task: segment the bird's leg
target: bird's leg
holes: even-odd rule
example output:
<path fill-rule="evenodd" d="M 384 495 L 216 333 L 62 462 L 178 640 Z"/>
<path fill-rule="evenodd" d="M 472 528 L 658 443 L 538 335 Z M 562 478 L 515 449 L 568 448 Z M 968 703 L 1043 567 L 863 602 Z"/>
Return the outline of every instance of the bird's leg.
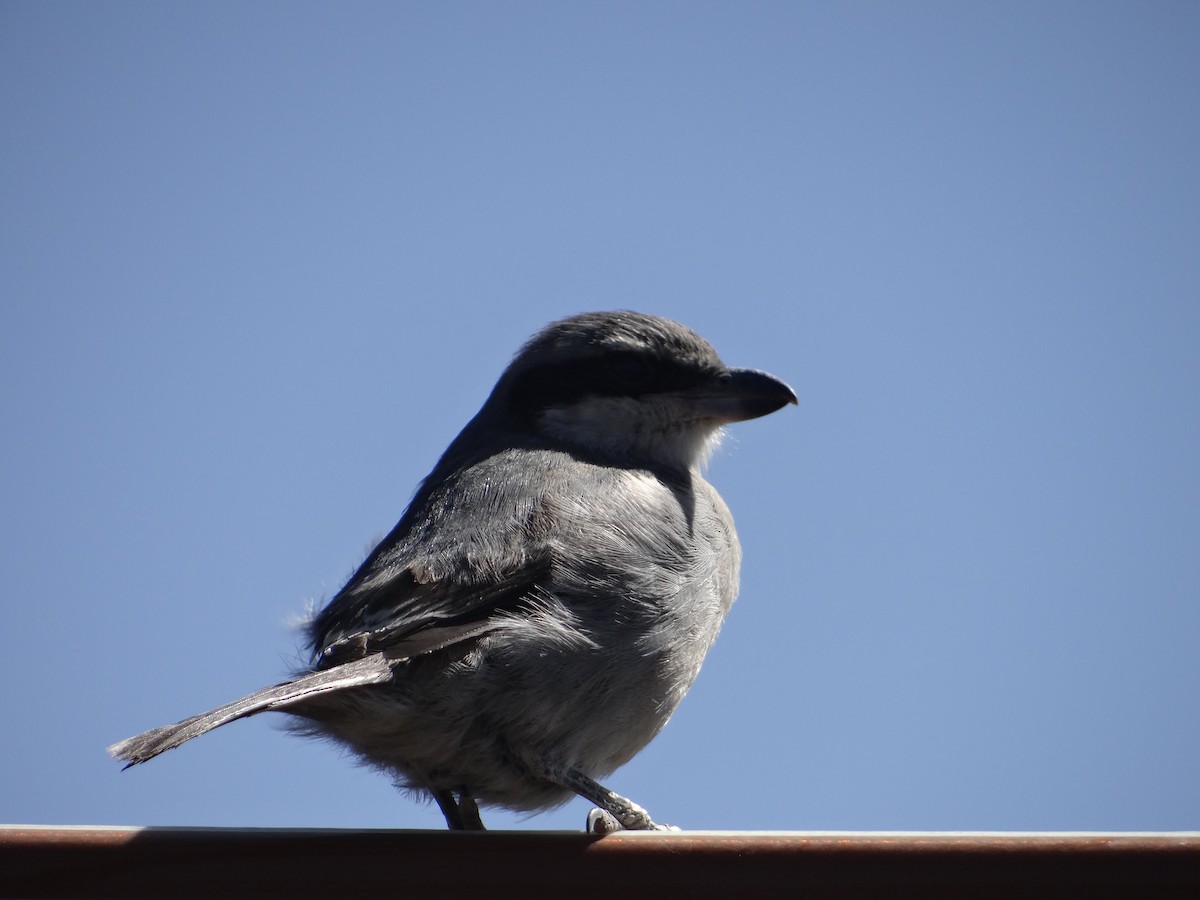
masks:
<path fill-rule="evenodd" d="M 433 790 L 431 792 L 443 815 L 450 830 L 465 830 L 466 826 L 452 790 Z"/>
<path fill-rule="evenodd" d="M 476 802 L 466 789 L 461 789 L 459 793 L 458 809 L 463 830 L 486 830 L 481 818 L 478 806 Z"/>
<path fill-rule="evenodd" d="M 452 790 L 435 790 L 431 791 L 443 814 L 450 830 L 478 831 L 485 830 L 476 801 L 465 789 L 459 789 L 457 798 Z"/>
<path fill-rule="evenodd" d="M 596 805 L 618 823 L 620 827 L 629 830 L 672 830 L 670 827 L 656 824 L 645 810 L 632 801 L 614 793 L 575 769 L 568 769 L 556 779 L 563 785 Z M 597 820 L 597 833 L 606 833 L 611 828 Z M 589 816 L 589 828 L 593 817 Z"/>

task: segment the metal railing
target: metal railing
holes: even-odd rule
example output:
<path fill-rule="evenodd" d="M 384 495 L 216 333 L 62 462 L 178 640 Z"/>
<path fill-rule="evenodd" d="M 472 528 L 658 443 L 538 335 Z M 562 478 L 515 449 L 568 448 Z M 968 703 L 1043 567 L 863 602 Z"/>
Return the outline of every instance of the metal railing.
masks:
<path fill-rule="evenodd" d="M 1106 834 L 709 832 L 623 833 L 603 837 L 561 832 L 491 832 L 389 831 L 0 826 L 0 897 L 96 898 L 293 897 L 424 897 L 621 898 L 632 895 L 658 898 L 853 897 L 902 898 L 1079 897 L 1200 898 L 1200 833 Z"/>

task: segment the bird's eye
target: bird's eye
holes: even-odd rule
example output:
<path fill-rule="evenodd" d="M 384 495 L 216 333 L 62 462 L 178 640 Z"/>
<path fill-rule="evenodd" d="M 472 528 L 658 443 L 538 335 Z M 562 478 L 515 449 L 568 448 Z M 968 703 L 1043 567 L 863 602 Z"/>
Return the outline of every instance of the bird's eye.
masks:
<path fill-rule="evenodd" d="M 618 354 L 608 360 L 608 368 L 613 378 L 620 382 L 631 384 L 643 381 L 649 373 L 649 367 L 642 357 L 632 354 Z"/>

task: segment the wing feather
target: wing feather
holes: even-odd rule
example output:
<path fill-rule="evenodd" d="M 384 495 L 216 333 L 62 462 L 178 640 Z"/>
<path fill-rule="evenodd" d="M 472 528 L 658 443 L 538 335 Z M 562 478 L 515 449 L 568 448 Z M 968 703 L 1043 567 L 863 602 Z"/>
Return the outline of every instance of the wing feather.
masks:
<path fill-rule="evenodd" d="M 537 467 L 509 465 L 504 451 L 441 479 L 437 469 L 426 481 L 402 519 L 308 627 L 316 667 L 325 668 L 381 651 L 402 656 L 439 649 L 486 632 L 485 623 L 498 612 L 515 610 L 549 575 L 553 557 L 549 524 L 543 510 L 548 483 L 538 480 Z"/>

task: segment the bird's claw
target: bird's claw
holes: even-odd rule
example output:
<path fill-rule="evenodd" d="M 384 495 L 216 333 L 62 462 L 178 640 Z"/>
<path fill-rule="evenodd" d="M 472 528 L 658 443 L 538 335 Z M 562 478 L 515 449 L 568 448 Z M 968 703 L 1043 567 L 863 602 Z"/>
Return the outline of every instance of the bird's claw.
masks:
<path fill-rule="evenodd" d="M 586 828 L 587 833 L 601 836 L 624 830 L 643 830 L 673 832 L 682 831 L 676 826 L 658 824 L 646 817 L 643 824 L 639 823 L 636 828 L 631 828 L 624 825 L 611 813 L 600 808 L 594 808 L 588 812 Z"/>
<path fill-rule="evenodd" d="M 606 835 L 623 829 L 623 827 L 611 813 L 599 808 L 592 808 L 587 815 L 586 828 L 587 834 Z"/>

